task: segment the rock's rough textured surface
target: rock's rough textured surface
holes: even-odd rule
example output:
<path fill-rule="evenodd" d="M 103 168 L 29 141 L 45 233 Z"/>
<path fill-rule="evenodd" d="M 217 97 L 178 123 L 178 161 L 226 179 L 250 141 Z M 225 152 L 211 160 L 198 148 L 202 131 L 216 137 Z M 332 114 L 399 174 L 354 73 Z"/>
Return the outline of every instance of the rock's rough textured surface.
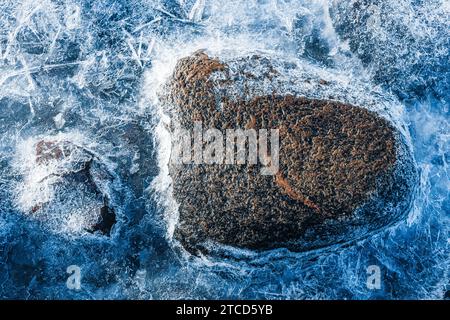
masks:
<path fill-rule="evenodd" d="M 411 158 L 398 132 L 387 120 L 366 109 L 335 101 L 314 99 L 295 95 L 274 93 L 261 95 L 252 87 L 276 83 L 279 72 L 267 58 L 256 55 L 235 60 L 229 64 L 210 57 L 205 52 L 198 52 L 178 62 L 161 98 L 171 116 L 173 139 L 177 140 L 175 127 L 192 128 L 195 121 L 202 121 L 204 127 L 222 130 L 240 128 L 279 129 L 280 140 L 279 171 L 274 175 L 265 176 L 260 174 L 260 165 L 221 165 L 169 164 L 169 171 L 173 181 L 174 196 L 179 204 L 179 219 L 174 235 L 188 251 L 197 252 L 208 239 L 223 244 L 254 249 L 285 247 L 295 250 L 305 250 L 354 239 L 397 221 L 409 206 L 413 184 L 409 178 L 415 174 Z M 328 86 L 327 81 L 321 80 L 318 85 Z"/>

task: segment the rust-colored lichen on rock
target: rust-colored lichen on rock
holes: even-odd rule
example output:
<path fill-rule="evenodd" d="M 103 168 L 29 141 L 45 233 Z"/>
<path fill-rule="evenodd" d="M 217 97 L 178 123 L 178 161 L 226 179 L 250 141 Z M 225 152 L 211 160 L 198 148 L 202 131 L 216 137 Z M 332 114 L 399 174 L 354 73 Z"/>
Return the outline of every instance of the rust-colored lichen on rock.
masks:
<path fill-rule="evenodd" d="M 311 239 L 311 247 L 323 245 L 332 232 L 345 232 L 346 226 L 323 227 L 329 221 L 344 221 L 351 225 L 355 211 L 373 199 L 389 193 L 397 186 L 393 172 L 396 168 L 397 148 L 396 131 L 389 122 L 375 113 L 363 108 L 339 102 L 276 94 L 248 98 L 245 94 L 231 97 L 224 93 L 234 86 L 234 79 L 230 74 L 227 64 L 209 57 L 201 51 L 179 61 L 162 97 L 162 101 L 170 111 L 172 118 L 172 128 L 177 125 L 190 130 L 195 122 L 201 120 L 205 128 L 216 128 L 225 133 L 226 129 L 248 128 L 259 129 L 279 129 L 280 139 L 279 172 L 272 176 L 264 176 L 260 174 L 261 165 L 189 165 L 169 164 L 169 172 L 172 178 L 174 196 L 179 204 L 179 220 L 174 235 L 188 250 L 195 252 L 203 241 L 210 240 L 225 244 L 256 249 L 264 249 L 282 246 L 303 250 L 309 248 L 308 244 L 296 245 L 298 239 Z M 264 75 L 248 77 L 246 71 L 238 76 L 248 80 L 244 87 L 251 86 L 254 81 L 264 80 Z M 336 241 L 346 239 L 343 233 Z M 275 78 L 278 71 L 271 73 Z"/>

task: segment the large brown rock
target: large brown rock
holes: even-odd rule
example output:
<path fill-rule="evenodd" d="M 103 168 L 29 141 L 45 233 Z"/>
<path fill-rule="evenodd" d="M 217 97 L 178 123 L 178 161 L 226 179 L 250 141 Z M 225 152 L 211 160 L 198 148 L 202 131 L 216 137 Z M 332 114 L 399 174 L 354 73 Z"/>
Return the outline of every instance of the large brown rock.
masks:
<path fill-rule="evenodd" d="M 226 63 L 203 52 L 197 52 L 178 61 L 172 76 L 165 87 L 161 99 L 172 119 L 170 130 L 174 141 L 178 140 L 175 128 L 192 129 L 195 121 L 202 121 L 204 128 L 211 127 L 221 130 L 241 128 L 278 128 L 280 137 L 279 171 L 273 175 L 260 175 L 261 165 L 189 164 L 169 163 L 169 172 L 173 182 L 173 195 L 179 206 L 179 217 L 174 236 L 189 251 L 205 250 L 205 243 L 211 242 L 258 250 L 285 247 L 295 250 L 306 250 L 355 239 L 398 221 L 408 209 L 414 184 L 415 170 L 409 153 L 400 134 L 390 122 L 373 112 L 361 107 L 335 101 L 315 99 L 281 92 L 264 93 L 263 88 L 277 83 L 280 72 L 267 58 L 257 55 L 236 59 Z M 316 85 L 327 86 L 328 81 L 320 80 Z"/>

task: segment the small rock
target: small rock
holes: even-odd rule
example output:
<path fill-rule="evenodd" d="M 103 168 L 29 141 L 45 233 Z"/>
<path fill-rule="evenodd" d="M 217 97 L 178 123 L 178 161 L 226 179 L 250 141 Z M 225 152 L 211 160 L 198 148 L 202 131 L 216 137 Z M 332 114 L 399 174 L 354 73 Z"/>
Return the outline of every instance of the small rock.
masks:
<path fill-rule="evenodd" d="M 117 221 L 116 220 L 116 216 L 113 209 L 111 208 L 105 203 L 100 209 L 100 214 L 98 222 L 88 231 L 92 233 L 98 231 L 105 235 L 110 236 L 110 233 L 112 228 Z"/>
<path fill-rule="evenodd" d="M 360 238 L 400 220 L 405 214 L 410 205 L 417 175 L 411 155 L 400 134 L 390 122 L 365 108 L 341 102 L 280 93 L 265 94 L 263 89 L 271 86 L 275 89 L 283 87 L 281 62 L 273 65 L 269 58 L 256 55 L 222 61 L 218 58 L 212 58 L 200 51 L 178 61 L 172 76 L 160 98 L 172 120 L 170 130 L 174 141 L 179 141 L 176 128 L 192 129 L 195 121 L 201 121 L 206 128 L 215 128 L 225 133 L 226 129 L 248 128 L 261 129 L 279 129 L 280 138 L 279 171 L 272 176 L 260 174 L 261 165 L 191 164 L 169 163 L 169 171 L 173 184 L 173 195 L 179 206 L 179 217 L 173 236 L 191 253 L 205 250 L 209 241 L 233 246 L 258 250 L 284 247 L 297 251 L 303 251 Z M 324 84 L 323 80 L 316 79 L 319 84 Z"/>

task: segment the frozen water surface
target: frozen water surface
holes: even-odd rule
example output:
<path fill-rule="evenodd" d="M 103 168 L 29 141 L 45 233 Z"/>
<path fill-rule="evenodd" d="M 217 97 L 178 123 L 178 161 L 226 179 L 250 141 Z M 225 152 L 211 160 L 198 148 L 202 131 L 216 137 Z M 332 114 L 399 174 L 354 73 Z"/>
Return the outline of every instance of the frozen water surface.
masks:
<path fill-rule="evenodd" d="M 3 0 L 0 4 L 0 295 L 4 298 L 158 299 L 175 298 L 330 299 L 443 299 L 449 289 L 449 144 L 450 6 L 448 0 L 358 1 L 253 0 L 249 1 L 183 0 Z M 170 196 L 170 182 L 165 164 L 170 146 L 170 138 L 164 128 L 166 117 L 158 107 L 158 92 L 179 58 L 201 48 L 230 57 L 256 52 L 297 62 L 311 75 L 331 78 L 340 85 L 329 89 L 352 99 L 375 99 L 381 111 L 395 123 L 408 139 L 420 174 L 420 180 L 412 209 L 403 221 L 363 240 L 343 246 L 330 247 L 320 252 L 294 253 L 281 249 L 261 253 L 225 248 L 221 256 L 191 257 L 175 246 L 170 236 L 177 208 Z M 80 148 L 69 157 L 42 164 L 36 160 L 36 143 L 40 141 L 70 141 Z M 92 223 L 103 196 L 107 197 L 118 219 L 109 236 L 85 230 Z M 87 158 L 93 158 L 91 171 L 96 191 L 58 180 L 77 169 Z M 81 291 L 71 290 L 66 287 L 68 265 L 81 266 Z M 375 264 L 381 269 L 381 289 L 373 290 L 367 287 L 367 268 Z"/>

